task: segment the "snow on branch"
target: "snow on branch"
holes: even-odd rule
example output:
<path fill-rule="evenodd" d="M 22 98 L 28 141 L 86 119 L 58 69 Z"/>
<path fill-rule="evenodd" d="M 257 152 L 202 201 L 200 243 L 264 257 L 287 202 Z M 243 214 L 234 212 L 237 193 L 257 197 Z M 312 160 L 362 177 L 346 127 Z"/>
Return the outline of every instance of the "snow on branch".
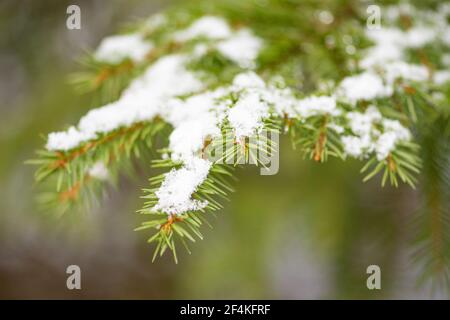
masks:
<path fill-rule="evenodd" d="M 374 165 L 367 179 L 384 169 L 383 183 L 389 177 L 393 184 L 397 184 L 396 176 L 413 186 L 420 163 L 408 122 L 393 109 L 394 97 L 406 97 L 410 104 L 406 119 L 416 114 L 408 95 L 432 87 L 446 84 L 450 78 L 448 70 L 435 70 L 425 63 L 408 62 L 408 50 L 421 48 L 432 43 L 448 46 L 448 6 L 441 11 L 425 14 L 417 26 L 404 30 L 395 25 L 401 8 L 391 7 L 387 9 L 390 25 L 374 30 L 359 30 L 373 45 L 359 51 L 359 62 L 352 72 L 326 90 L 302 91 L 274 71 L 267 73 L 259 58 L 263 51 L 272 44 L 271 39 L 261 36 L 259 30 L 244 26 L 233 26 L 220 16 L 207 14 L 179 28 L 168 28 L 169 32 L 165 32 L 169 19 L 162 15 L 153 17 L 134 33 L 105 38 L 95 52 L 94 59 L 112 64 L 118 64 L 128 59 L 145 65 L 146 59 L 158 50 L 158 45 L 171 47 L 173 52 L 161 56 L 147 66 L 121 93 L 119 99 L 90 111 L 74 126 L 65 131 L 49 133 L 46 146 L 47 153 L 64 154 L 78 150 L 115 131 L 141 123 L 151 124 L 158 119 L 171 126 L 163 161 L 171 170 L 157 178 L 157 187 L 147 192 L 148 204 L 144 213 L 164 214 L 169 220 L 165 223 L 150 223 L 145 226 L 158 228 L 160 237 L 157 250 L 160 254 L 173 245 L 172 231 L 187 237 L 184 229 L 172 229 L 180 220 L 190 223 L 195 234 L 200 223 L 197 214 L 217 204 L 211 195 L 223 195 L 220 188 L 230 189 L 220 174 L 227 176 L 228 172 L 222 165 L 205 157 L 204 150 L 208 144 L 222 138 L 226 129 L 231 129 L 234 143 L 248 149 L 247 138 L 257 135 L 272 121 L 283 124 L 276 127 L 276 131 L 291 132 L 299 145 L 317 161 L 323 161 L 328 153 L 344 158 L 351 157 L 368 161 L 363 171 Z M 191 62 L 206 60 L 211 53 L 219 66 L 220 72 L 227 68 L 232 76 L 224 82 L 210 66 L 192 68 Z M 96 160 L 88 171 L 104 180 L 108 177 L 107 170 Z"/>

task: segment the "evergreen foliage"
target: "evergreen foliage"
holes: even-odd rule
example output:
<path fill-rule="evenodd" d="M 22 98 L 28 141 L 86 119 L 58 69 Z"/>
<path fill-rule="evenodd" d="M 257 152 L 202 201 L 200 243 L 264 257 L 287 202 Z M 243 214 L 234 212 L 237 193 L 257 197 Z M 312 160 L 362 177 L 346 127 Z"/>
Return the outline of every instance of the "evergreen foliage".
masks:
<path fill-rule="evenodd" d="M 39 166 L 35 181 L 44 182 L 51 189 L 40 196 L 44 204 L 59 208 L 61 213 L 78 203 L 88 203 L 100 193 L 105 182 L 116 180 L 119 172 L 132 171 L 135 159 L 142 158 L 167 171 L 150 179 L 150 188 L 144 190 L 144 206 L 138 212 L 147 218 L 137 230 L 153 230 L 147 242 L 155 244 L 154 259 L 170 250 L 177 262 L 176 248 L 179 241 L 189 251 L 188 243 L 202 238 L 201 227 L 209 224 L 208 215 L 218 211 L 234 187 L 233 170 L 245 160 L 264 166 L 257 155 L 268 150 L 275 153 L 277 145 L 259 134 L 262 130 L 289 135 L 294 146 L 308 159 L 325 163 L 331 156 L 344 160 L 354 156 L 362 161 L 363 182 L 379 175 L 382 186 L 389 183 L 397 188 L 401 182 L 418 189 L 423 196 L 423 203 L 417 220 L 420 236 L 417 242 L 417 256 L 430 274 L 449 275 L 449 193 L 450 187 L 449 164 L 450 129 L 449 122 L 450 81 L 444 79 L 449 63 L 448 49 L 450 45 L 444 36 L 426 39 L 426 32 L 414 34 L 411 41 L 425 38 L 419 45 L 404 44 L 401 61 L 382 61 L 381 65 L 363 67 L 371 48 L 389 41 L 384 38 L 377 44 L 366 27 L 366 7 L 359 1 L 346 0 L 326 1 L 269 0 L 263 1 L 229 1 L 194 1 L 176 5 L 163 14 L 151 17 L 126 30 L 125 34 L 139 34 L 153 46 L 143 61 L 136 61 L 129 57 L 113 63 L 102 61 L 93 52 L 84 62 L 85 72 L 74 75 L 72 79 L 82 92 L 90 92 L 101 105 L 109 106 L 124 97 L 136 81 L 145 78 L 146 72 L 168 57 L 182 57 L 182 72 L 187 72 L 186 78 L 177 71 L 171 86 L 188 88 L 158 98 L 163 107 L 153 114 L 128 122 L 118 120 L 115 129 L 102 130 L 66 148 L 57 148 L 48 141 L 46 150 L 39 150 L 37 159 L 28 162 Z M 207 161 L 207 146 L 233 145 L 223 157 L 233 161 L 222 163 L 224 158 L 211 162 L 205 178 L 194 184 L 189 204 L 196 204 L 196 209 L 173 213 L 155 210 L 161 198 L 158 193 L 171 173 L 177 174 L 189 169 L 190 157 Z M 416 2 L 417 7 L 403 5 L 387 7 L 383 14 L 383 30 L 401 30 L 407 34 L 416 24 L 424 28 L 440 28 L 444 27 L 421 12 L 421 2 Z M 189 122 L 211 116 L 217 121 L 218 132 L 206 127 L 201 143 L 188 157 L 176 150 L 174 134 Z M 232 114 L 245 100 L 252 99 L 263 106 L 252 114 L 259 119 L 248 119 L 242 116 L 233 122 Z M 201 105 L 203 98 L 213 102 L 218 111 L 210 110 L 175 120 L 196 98 Z M 432 17 L 450 18 L 450 7 L 436 3 L 426 8 Z M 238 134 L 237 120 L 243 127 L 250 120 L 256 121 L 251 134 Z M 90 170 L 100 163 L 107 171 L 107 176 L 99 175 Z M 366 84 L 359 75 L 376 75 L 376 82 Z M 184 109 L 168 109 L 165 104 L 172 99 Z M 205 26 L 191 27 L 205 17 L 210 17 Z M 381 146 L 384 134 L 394 143 Z M 156 150 L 155 141 L 159 141 L 168 147 Z M 148 90 L 159 88 L 153 81 Z M 365 137 L 372 139 L 370 143 L 362 144 Z M 433 80 L 438 73 L 444 81 Z M 349 93 L 344 84 L 352 82 Z M 195 76 L 191 86 L 186 79 Z M 390 62 L 398 64 L 388 70 Z M 188 134 L 187 143 L 193 142 Z"/>

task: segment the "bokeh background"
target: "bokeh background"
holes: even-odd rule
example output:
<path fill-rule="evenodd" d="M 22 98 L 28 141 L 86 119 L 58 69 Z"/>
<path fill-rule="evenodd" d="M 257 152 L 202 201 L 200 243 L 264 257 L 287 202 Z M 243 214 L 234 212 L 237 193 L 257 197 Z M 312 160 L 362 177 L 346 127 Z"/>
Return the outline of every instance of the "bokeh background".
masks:
<path fill-rule="evenodd" d="M 35 201 L 34 168 L 24 164 L 44 142 L 41 136 L 75 122 L 94 104 L 88 95 L 80 96 L 67 81 L 68 74 L 81 69 L 76 61 L 88 50 L 92 50 L 104 36 L 114 33 L 123 24 L 159 11 L 171 3 L 166 0 L 93 1 L 1 0 L 0 6 L 0 298 L 17 299 L 81 298 L 158 299 L 294 299 L 353 298 L 362 299 L 443 297 L 432 293 L 426 285 L 418 286 L 417 281 L 420 272 L 410 260 L 412 234 L 409 222 L 417 207 L 416 193 L 408 188 L 380 188 L 378 180 L 363 184 L 359 172 L 361 163 L 333 160 L 325 164 L 318 164 L 303 160 L 286 139 L 281 140 L 280 172 L 273 176 L 260 176 L 255 168 L 238 171 L 237 191 L 216 218 L 211 219 L 214 229 L 205 231 L 205 239 L 193 245 L 191 255 L 180 252 L 179 264 L 175 265 L 170 254 L 151 264 L 153 247 L 146 244 L 146 233 L 132 231 L 140 222 L 140 216 L 134 213 L 141 205 L 141 189 L 147 185 L 147 175 L 132 178 L 123 177 L 118 187 L 110 189 L 97 209 L 79 214 L 68 213 L 60 218 L 39 209 Z M 72 264 L 80 265 L 82 272 L 82 290 L 69 291 L 66 287 L 66 267 Z M 78 4 L 81 8 L 82 30 L 67 30 L 66 25 L 66 9 L 69 4 Z M 372 264 L 380 265 L 382 273 L 382 290 L 366 289 L 366 267 Z"/>

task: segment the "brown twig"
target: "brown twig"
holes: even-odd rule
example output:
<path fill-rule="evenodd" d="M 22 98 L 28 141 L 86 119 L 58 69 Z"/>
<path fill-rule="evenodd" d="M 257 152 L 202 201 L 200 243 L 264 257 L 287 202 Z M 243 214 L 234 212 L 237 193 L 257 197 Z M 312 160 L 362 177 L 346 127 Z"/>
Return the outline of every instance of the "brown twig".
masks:
<path fill-rule="evenodd" d="M 319 138 L 315 146 L 314 155 L 314 160 L 318 162 L 322 160 L 322 154 L 325 146 L 326 140 L 326 128 L 328 120 L 328 117 L 325 117 L 322 125 L 320 131 Z"/>
<path fill-rule="evenodd" d="M 60 151 L 56 152 L 59 158 L 52 163 L 48 166 L 53 169 L 57 169 L 65 167 L 67 163 L 85 154 L 96 147 L 100 145 L 111 141 L 118 137 L 129 133 L 142 128 L 144 125 L 144 123 L 140 122 L 128 128 L 123 128 L 107 135 L 98 140 L 92 141 L 87 143 L 78 149 L 75 150 L 68 154 L 66 154 Z"/>
<path fill-rule="evenodd" d="M 183 221 L 183 219 L 177 216 L 173 215 L 169 215 L 167 222 L 162 225 L 161 224 L 160 230 L 164 231 L 166 234 L 170 232 L 171 231 L 171 227 L 174 223 Z"/>

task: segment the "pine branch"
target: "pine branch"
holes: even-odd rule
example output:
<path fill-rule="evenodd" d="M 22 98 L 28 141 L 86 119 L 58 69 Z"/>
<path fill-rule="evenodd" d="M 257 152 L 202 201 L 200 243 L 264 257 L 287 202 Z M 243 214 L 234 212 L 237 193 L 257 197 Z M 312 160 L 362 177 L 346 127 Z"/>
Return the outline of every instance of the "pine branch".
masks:
<path fill-rule="evenodd" d="M 115 181 L 119 172 L 132 172 L 132 159 L 142 157 L 149 159 L 148 153 L 151 149 L 156 135 L 165 129 L 165 123 L 156 119 L 153 123 L 137 123 L 130 127 L 124 128 L 102 135 L 98 139 L 89 141 L 77 148 L 65 152 L 61 151 L 52 152 L 43 150 L 37 152 L 40 158 L 27 161 L 26 163 L 39 166 L 35 174 L 35 178 L 38 183 L 48 182 L 48 185 L 53 186 L 53 190 L 44 193 L 39 197 L 40 203 L 47 207 L 59 207 L 61 212 L 65 212 L 84 198 L 91 199 L 85 202 L 92 202 L 103 188 L 102 180 Z M 103 165 L 107 171 L 108 176 L 97 180 L 88 171 L 98 163 Z M 85 197 L 80 195 L 85 193 Z"/>
<path fill-rule="evenodd" d="M 153 160 L 153 167 L 170 170 L 150 179 L 151 188 L 144 190 L 146 202 L 139 212 L 151 218 L 136 230 L 150 229 L 155 232 L 148 240 L 156 245 L 154 259 L 170 250 L 177 262 L 176 244 L 203 238 L 200 227 L 207 222 L 206 215 L 222 208 L 219 200 L 226 200 L 231 191 L 232 168 L 248 162 L 263 167 L 279 147 L 270 139 L 272 134 L 287 133 L 306 158 L 323 163 L 331 156 L 344 160 L 351 157 L 367 162 L 361 170 L 366 181 L 380 174 L 383 187 L 388 181 L 395 186 L 402 182 L 415 188 L 423 162 L 431 223 L 430 240 L 435 261 L 444 261 L 447 236 L 444 190 L 449 190 L 445 170 L 448 153 L 440 154 L 448 145 L 448 138 L 438 142 L 440 131 L 426 131 L 448 112 L 448 105 L 437 98 L 436 93 L 445 94 L 448 103 L 449 89 L 434 80 L 435 74 L 444 68 L 442 57 L 445 47 L 444 41 L 424 38 L 425 44 L 417 46 L 404 43 L 416 21 L 402 15 L 395 21 L 388 21 L 396 30 L 384 28 L 380 32 L 391 32 L 393 40 L 371 34 L 365 27 L 365 20 L 356 1 L 322 3 L 287 0 L 267 2 L 267 8 L 256 1 L 229 0 L 224 2 L 201 1 L 193 3 L 187 2 L 135 26 L 120 37 L 111 39 L 113 48 L 103 57 L 96 51 L 86 59 L 87 72 L 77 75 L 73 79 L 81 89 L 99 94 L 101 108 L 101 115 L 108 115 L 108 133 L 96 117 L 88 117 L 89 129 L 80 125 L 72 128 L 78 144 L 67 150 L 67 143 L 47 144 L 48 150 L 38 151 L 38 159 L 29 162 L 38 165 L 35 181 L 48 183 L 57 189 L 44 195 L 45 201 L 53 205 L 83 202 L 82 194 L 88 194 L 101 183 L 89 171 L 98 163 L 106 165 L 111 175 L 116 176 L 132 164 L 132 160 L 155 149 L 153 142 L 157 135 L 170 144 L 161 151 L 164 160 Z M 185 203 L 164 203 L 161 193 L 178 175 L 186 174 L 188 186 Z M 385 49 L 378 38 L 388 41 L 404 59 L 378 60 Z M 117 117 L 129 111 L 125 123 Z M 430 18 L 417 13 L 419 22 Z M 222 148 L 224 153 L 216 159 L 217 148 Z M 61 134 L 72 138 L 69 131 Z"/>
<path fill-rule="evenodd" d="M 189 253 L 190 253 L 186 240 L 196 242 L 195 238 L 204 239 L 200 229 L 204 223 L 210 225 L 205 216 L 206 211 L 213 212 L 219 210 L 223 206 L 216 200 L 221 199 L 227 199 L 226 197 L 229 192 L 233 192 L 233 189 L 229 183 L 229 180 L 232 176 L 232 167 L 224 165 L 214 165 L 210 170 L 208 177 L 198 188 L 193 195 L 194 200 L 207 202 L 207 206 L 199 212 L 189 212 L 179 215 L 167 214 L 163 212 L 154 211 L 153 209 L 158 202 L 158 196 L 154 193 L 159 189 L 165 178 L 165 174 L 158 175 L 150 179 L 150 183 L 153 188 L 144 190 L 147 194 L 141 197 L 147 200 L 138 212 L 145 215 L 150 215 L 153 219 L 143 222 L 141 226 L 134 230 L 156 229 L 156 233 L 148 239 L 148 243 L 156 242 L 156 248 L 153 257 L 153 262 L 157 256 L 162 256 L 167 249 L 171 250 L 173 254 L 175 262 L 177 262 L 175 243 L 176 237 L 181 242 Z M 161 168 L 179 168 L 181 165 L 170 160 L 154 160 L 154 167 Z"/>

